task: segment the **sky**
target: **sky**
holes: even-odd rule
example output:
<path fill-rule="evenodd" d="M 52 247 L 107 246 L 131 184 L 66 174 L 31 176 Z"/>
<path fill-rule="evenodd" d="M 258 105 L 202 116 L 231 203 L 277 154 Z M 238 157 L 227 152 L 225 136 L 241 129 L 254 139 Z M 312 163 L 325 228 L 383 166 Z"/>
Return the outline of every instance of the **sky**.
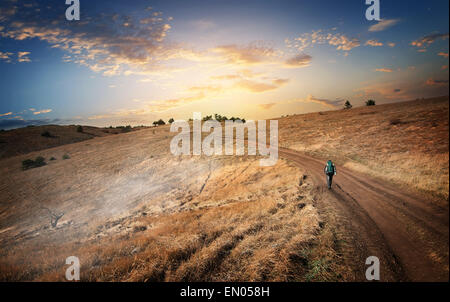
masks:
<path fill-rule="evenodd" d="M 66 0 L 0 0 L 0 128 L 4 129 L 43 124 L 77 124 L 98 126 L 147 125 L 160 118 L 190 119 L 195 111 L 205 115 L 216 113 L 252 119 L 268 119 L 290 114 L 340 109 L 347 99 L 355 106 L 361 106 L 370 98 L 381 104 L 435 96 L 448 95 L 449 0 L 418 1 L 400 0 L 380 0 L 380 20 L 366 20 L 366 0 L 330 1 L 290 1 L 206 0 L 152 1 L 146 0 L 122 1 L 80 0 L 80 20 L 66 21 Z"/>

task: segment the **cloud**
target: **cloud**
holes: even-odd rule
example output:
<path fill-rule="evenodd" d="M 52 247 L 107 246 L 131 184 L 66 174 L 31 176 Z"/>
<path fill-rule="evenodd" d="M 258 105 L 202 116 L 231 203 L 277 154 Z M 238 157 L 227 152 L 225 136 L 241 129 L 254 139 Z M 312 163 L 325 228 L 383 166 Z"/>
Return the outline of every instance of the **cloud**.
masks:
<path fill-rule="evenodd" d="M 17 62 L 31 62 L 31 59 L 27 56 L 31 53 L 26 51 L 20 52 L 21 51 L 17 52 Z M 0 50 L 0 60 L 4 60 L 8 63 L 12 63 L 13 61 L 12 56 L 15 54 L 11 52 L 1 52 Z M 1 37 L 1 33 L 0 31 L 0 35 Z"/>
<path fill-rule="evenodd" d="M 387 80 L 384 82 L 373 83 L 355 90 L 357 92 L 362 92 L 358 97 L 365 99 L 373 99 L 381 101 L 390 100 L 388 101 L 407 100 L 411 100 L 424 97 L 422 98 L 432 97 L 438 95 L 444 95 L 448 93 L 448 80 L 437 81 L 430 79 L 426 82 L 422 79 L 415 80 L 411 79 L 407 79 L 403 80 Z"/>
<path fill-rule="evenodd" d="M 444 58 L 448 58 L 449 57 L 449 53 L 439 52 L 438 55 L 444 57 Z"/>
<path fill-rule="evenodd" d="M 427 47 L 429 46 L 438 40 L 445 40 L 449 38 L 449 33 L 435 33 L 423 37 L 419 39 L 415 40 L 411 42 L 411 45 L 417 47 L 419 52 L 425 52 Z"/>
<path fill-rule="evenodd" d="M 14 54 L 10 52 L 1 52 L 0 50 L 0 60 L 4 60 L 8 62 L 9 64 L 11 61 L 11 56 Z"/>
<path fill-rule="evenodd" d="M 272 62 L 276 58 L 276 53 L 274 49 L 268 46 L 261 42 L 255 42 L 245 46 L 239 46 L 234 44 L 228 45 L 224 45 L 218 46 L 212 49 L 212 51 L 218 54 L 226 60 L 228 64 L 243 65 L 253 65 Z"/>
<path fill-rule="evenodd" d="M 393 72 L 393 70 L 389 68 L 378 68 L 376 69 L 375 70 L 375 71 L 389 73 Z"/>
<path fill-rule="evenodd" d="M 291 68 L 298 68 L 305 67 L 309 66 L 312 59 L 313 58 L 309 55 L 305 54 L 299 54 L 285 61 L 285 66 Z"/>
<path fill-rule="evenodd" d="M 441 68 L 441 70 L 445 70 L 448 69 L 449 66 L 447 65 L 443 65 Z"/>
<path fill-rule="evenodd" d="M 260 93 L 268 91 L 277 89 L 285 85 L 289 82 L 289 79 L 274 79 L 269 83 L 260 82 L 252 80 L 246 79 L 241 79 L 243 80 L 236 81 L 234 85 L 235 88 L 239 88 L 242 89 L 256 93 Z"/>
<path fill-rule="evenodd" d="M 430 78 L 426 81 L 426 85 L 431 86 L 447 86 L 449 82 L 449 80 L 435 80 L 431 78 Z"/>
<path fill-rule="evenodd" d="M 333 35 L 329 34 L 327 38 L 329 44 L 338 47 L 335 49 L 340 50 L 349 51 L 355 48 L 360 46 L 360 42 L 359 39 L 355 38 L 348 38 L 347 36 L 338 34 L 337 35 Z"/>
<path fill-rule="evenodd" d="M 276 103 L 269 103 L 265 104 L 258 104 L 258 108 L 259 107 L 263 110 L 268 110 L 272 108 L 272 107 L 276 105 Z"/>
<path fill-rule="evenodd" d="M 305 49 L 314 47 L 315 45 L 328 44 L 336 47 L 336 49 L 347 52 L 355 48 L 360 46 L 360 42 L 358 38 L 350 38 L 343 34 L 337 33 L 333 31 L 329 32 L 321 30 L 314 30 L 310 33 L 304 33 L 300 35 L 292 40 L 288 39 L 285 40 L 286 47 L 296 49 L 302 53 Z M 348 55 L 348 53 L 345 54 Z"/>
<path fill-rule="evenodd" d="M 306 98 L 307 99 L 297 99 L 292 102 L 296 103 L 300 102 L 301 103 L 316 103 L 331 109 L 336 109 L 342 107 L 345 101 L 341 99 L 332 100 L 316 98 L 310 94 L 308 94 Z"/>
<path fill-rule="evenodd" d="M 264 92 L 277 89 L 278 87 L 277 85 L 264 83 L 248 80 L 241 80 L 235 84 L 235 87 L 242 88 L 242 89 L 257 93 Z"/>
<path fill-rule="evenodd" d="M 28 54 L 29 56 L 30 52 L 23 51 L 25 52 L 18 52 L 18 62 L 30 62 L 32 61 L 28 58 Z"/>
<path fill-rule="evenodd" d="M 397 24 L 400 20 L 398 19 L 382 19 L 377 23 L 369 27 L 369 31 L 372 32 L 376 32 L 383 31 Z"/>
<path fill-rule="evenodd" d="M 368 40 L 365 44 L 365 46 L 379 47 L 384 45 L 382 44 L 384 43 L 377 41 L 379 40 L 370 39 L 372 40 Z"/>
<path fill-rule="evenodd" d="M 63 121 L 59 119 L 44 119 L 26 120 L 19 118 L 12 118 L 10 119 L 0 120 L 0 129 L 12 129 L 21 127 L 25 127 L 31 125 L 36 125 L 34 126 L 53 124 L 59 124 Z"/>
<path fill-rule="evenodd" d="M 272 80 L 272 83 L 278 86 L 278 87 L 286 84 L 289 82 L 289 79 L 276 79 Z"/>
<path fill-rule="evenodd" d="M 13 114 L 12 112 L 6 112 L 8 113 L 0 114 L 0 117 L 7 116 L 9 116 Z"/>
<path fill-rule="evenodd" d="M 45 110 L 35 111 L 34 110 L 33 114 L 36 115 L 48 113 L 52 111 L 52 109 L 43 109 Z"/>
<path fill-rule="evenodd" d="M 46 2 L 36 2 L 31 8 L 18 1 L 2 1 L 0 5 L 0 20 L 2 28 L 0 32 L 0 37 L 22 40 L 35 38 L 47 42 L 52 47 L 61 49 L 70 54 L 72 62 L 86 66 L 97 72 L 101 72 L 105 75 L 117 75 L 128 69 L 151 70 L 160 66 L 160 62 L 177 53 L 177 46 L 163 43 L 171 27 L 161 15 L 161 13 L 144 12 L 138 17 L 133 17 L 115 14 L 89 15 L 90 11 L 85 11 L 82 20 L 75 22 L 68 22 L 61 17 L 60 4 L 52 5 Z M 23 62 L 29 62 L 25 54 L 18 58 Z M 97 23 L 93 20 L 102 20 Z"/>
<path fill-rule="evenodd" d="M 390 43 L 387 43 L 388 46 L 392 48 L 396 46 L 396 44 L 392 42 L 388 42 Z"/>

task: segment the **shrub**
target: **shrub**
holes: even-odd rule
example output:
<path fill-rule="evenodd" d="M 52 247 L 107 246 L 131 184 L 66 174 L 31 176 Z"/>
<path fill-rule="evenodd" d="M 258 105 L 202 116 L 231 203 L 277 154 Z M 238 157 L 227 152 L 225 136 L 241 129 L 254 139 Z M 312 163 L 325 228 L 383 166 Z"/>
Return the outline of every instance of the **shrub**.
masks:
<path fill-rule="evenodd" d="M 38 156 L 35 160 L 29 159 L 22 161 L 22 169 L 24 170 L 28 170 L 28 169 L 40 167 L 46 165 L 45 158 Z"/>
<path fill-rule="evenodd" d="M 352 107 L 351 103 L 347 100 L 344 105 L 344 109 L 351 109 Z"/>
<path fill-rule="evenodd" d="M 154 121 L 153 124 L 154 126 L 165 125 L 165 122 L 161 119 L 157 120 L 159 121 Z"/>
<path fill-rule="evenodd" d="M 83 133 L 83 128 L 80 124 L 77 128 L 77 132 L 82 133 Z"/>
<path fill-rule="evenodd" d="M 169 124 L 170 122 L 170 124 L 174 122 L 174 119 L 172 118 L 170 118 L 168 122 Z"/>
<path fill-rule="evenodd" d="M 50 138 L 53 137 L 49 131 L 45 131 L 41 133 L 41 136 Z"/>
<path fill-rule="evenodd" d="M 68 154 L 64 154 L 62 157 L 63 161 L 64 160 L 70 159 L 70 156 Z"/>
<path fill-rule="evenodd" d="M 52 157 L 51 156 L 50 161 L 53 161 L 57 159 L 54 157 Z"/>
<path fill-rule="evenodd" d="M 221 115 L 216 113 L 214 116 L 214 119 L 220 122 L 228 120 L 229 119 L 225 116 L 223 116 Z"/>
<path fill-rule="evenodd" d="M 373 100 L 369 100 L 367 101 L 366 102 L 366 106 L 375 106 L 376 104 L 377 103 Z"/>
<path fill-rule="evenodd" d="M 399 125 L 405 123 L 403 122 L 399 119 L 393 119 L 391 120 L 390 121 L 390 125 Z"/>
<path fill-rule="evenodd" d="M 128 125 L 124 127 L 120 127 L 122 132 L 125 133 L 130 132 L 132 129 L 133 128 L 129 125 Z"/>

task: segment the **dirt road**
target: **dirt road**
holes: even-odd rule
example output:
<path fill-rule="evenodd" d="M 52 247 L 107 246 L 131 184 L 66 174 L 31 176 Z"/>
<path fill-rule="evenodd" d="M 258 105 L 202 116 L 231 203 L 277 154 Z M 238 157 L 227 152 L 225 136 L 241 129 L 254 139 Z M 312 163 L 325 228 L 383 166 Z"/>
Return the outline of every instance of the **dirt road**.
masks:
<path fill-rule="evenodd" d="M 281 149 L 279 151 L 281 157 L 290 160 L 300 167 L 306 170 L 307 175 L 312 179 L 321 202 L 317 203 L 324 213 L 328 214 L 332 213 L 336 217 L 335 221 L 351 242 L 346 242 L 354 249 L 353 256 L 356 274 L 355 279 L 364 280 L 365 260 L 368 256 L 376 256 L 380 259 L 381 273 L 381 281 L 449 281 L 448 260 L 449 240 L 449 220 L 448 203 L 443 205 L 420 195 L 406 192 L 394 185 L 341 167 L 337 167 L 338 174 L 333 180 L 333 189 L 327 190 L 323 170 L 326 161 L 316 159 L 289 149 Z"/>

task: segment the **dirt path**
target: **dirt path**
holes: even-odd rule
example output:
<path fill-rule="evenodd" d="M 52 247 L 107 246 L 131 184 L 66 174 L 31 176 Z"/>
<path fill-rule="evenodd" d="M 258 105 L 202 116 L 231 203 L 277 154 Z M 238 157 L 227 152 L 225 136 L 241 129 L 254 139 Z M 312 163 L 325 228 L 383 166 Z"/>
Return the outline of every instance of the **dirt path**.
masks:
<path fill-rule="evenodd" d="M 333 180 L 333 187 L 330 191 L 326 187 L 323 169 L 325 162 L 292 150 L 279 148 L 280 157 L 290 160 L 305 170 L 308 176 L 312 178 L 321 199 L 323 208 L 333 212 L 340 218 L 336 220 L 342 228 L 343 232 L 352 233 L 347 235 L 353 239 L 354 259 L 361 272 L 356 278 L 363 280 L 364 276 L 365 259 L 369 256 L 376 256 L 380 259 L 381 267 L 381 281 L 448 281 L 449 219 L 448 205 L 440 207 L 425 197 L 405 192 L 394 185 L 338 166 L 338 174 Z"/>

